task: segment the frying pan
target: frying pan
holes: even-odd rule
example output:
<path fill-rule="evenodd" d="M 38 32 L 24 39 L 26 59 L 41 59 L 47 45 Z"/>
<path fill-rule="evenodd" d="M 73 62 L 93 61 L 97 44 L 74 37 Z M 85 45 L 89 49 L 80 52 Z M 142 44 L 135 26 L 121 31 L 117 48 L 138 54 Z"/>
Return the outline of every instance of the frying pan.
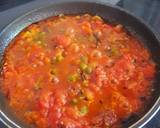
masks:
<path fill-rule="evenodd" d="M 140 128 L 142 127 L 159 111 L 160 107 L 160 71 L 159 73 L 160 65 L 160 41 L 157 36 L 149 26 L 145 24 L 142 20 L 134 16 L 125 10 L 118 7 L 101 2 L 77 1 L 69 1 L 67 2 L 58 2 L 53 5 L 47 7 L 36 9 L 22 16 L 14 21 L 3 30 L 0 34 L 0 59 L 1 65 L 3 62 L 3 54 L 6 47 L 14 37 L 26 27 L 31 24 L 47 18 L 53 16 L 57 15 L 61 13 L 66 14 L 79 14 L 88 13 L 94 15 L 98 15 L 108 22 L 112 22 L 110 23 L 115 24 L 121 23 L 120 24 L 124 25 L 127 30 L 130 33 L 138 38 L 143 42 L 145 47 L 148 48 L 151 53 L 152 59 L 155 61 L 156 65 L 157 71 L 155 79 L 153 83 L 155 89 L 152 93 L 152 97 L 149 103 L 147 103 L 140 117 L 135 114 L 130 117 L 122 122 L 123 126 L 126 128 L 126 127 L 133 128 Z M 13 111 L 8 106 L 8 104 L 6 98 L 2 95 L 4 94 L 0 93 L 0 120 L 7 126 L 13 128 L 28 128 L 33 126 L 29 126 L 19 119 L 17 119 Z"/>

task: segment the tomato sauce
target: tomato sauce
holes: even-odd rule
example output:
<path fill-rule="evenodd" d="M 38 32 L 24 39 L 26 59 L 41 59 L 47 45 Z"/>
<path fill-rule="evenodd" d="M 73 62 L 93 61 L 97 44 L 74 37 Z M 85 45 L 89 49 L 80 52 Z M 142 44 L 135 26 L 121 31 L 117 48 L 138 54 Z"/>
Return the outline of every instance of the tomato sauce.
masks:
<path fill-rule="evenodd" d="M 1 89 L 7 97 L 10 107 L 14 110 L 18 117 L 22 119 L 28 123 L 33 125 L 37 128 L 121 128 L 121 120 L 125 119 L 134 113 L 138 113 L 143 109 L 145 104 L 149 99 L 151 95 L 152 84 L 155 72 L 155 65 L 151 58 L 149 51 L 141 44 L 143 43 L 127 32 L 121 24 L 113 25 L 103 21 L 99 16 L 93 16 L 86 14 L 85 15 L 71 16 L 60 15 L 32 24 L 15 37 L 7 48 L 5 52 L 1 75 L 2 83 Z"/>

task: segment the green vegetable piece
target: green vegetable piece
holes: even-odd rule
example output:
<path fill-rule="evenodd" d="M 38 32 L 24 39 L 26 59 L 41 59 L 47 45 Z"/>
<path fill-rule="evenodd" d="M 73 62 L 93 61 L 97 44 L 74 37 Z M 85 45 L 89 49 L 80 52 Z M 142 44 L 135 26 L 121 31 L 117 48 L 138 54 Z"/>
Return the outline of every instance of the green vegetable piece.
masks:
<path fill-rule="evenodd" d="M 46 33 L 44 32 L 39 32 L 39 34 L 38 32 L 34 38 L 34 42 L 35 42 L 42 47 L 45 47 L 47 45 L 45 41 L 45 37 L 44 39 Z"/>
<path fill-rule="evenodd" d="M 80 62 L 87 63 L 88 63 L 88 58 L 85 56 L 81 56 L 80 60 L 82 61 Z"/>
<path fill-rule="evenodd" d="M 88 66 L 84 63 L 80 63 L 80 68 L 83 72 L 87 67 Z"/>
<path fill-rule="evenodd" d="M 71 82 L 76 82 L 78 78 L 78 75 L 77 74 L 73 74 L 68 76 L 68 81 Z"/>
<path fill-rule="evenodd" d="M 58 53 L 55 58 L 56 63 L 57 62 L 61 62 L 64 58 L 62 54 L 63 53 Z"/>
<path fill-rule="evenodd" d="M 77 105 L 78 104 L 78 100 L 75 98 L 71 100 L 71 105 Z"/>
<path fill-rule="evenodd" d="M 88 113 L 88 107 L 87 106 L 83 106 L 79 111 L 79 115 L 84 116 Z"/>
<path fill-rule="evenodd" d="M 112 49 L 111 47 L 111 51 L 113 55 L 117 55 L 118 54 L 118 50 L 117 49 L 113 47 Z"/>
<path fill-rule="evenodd" d="M 84 80 L 82 84 L 84 87 L 88 87 L 89 80 L 88 82 L 88 80 Z"/>
<path fill-rule="evenodd" d="M 96 20 L 101 20 L 103 19 L 99 16 L 96 15 L 91 19 Z"/>
<path fill-rule="evenodd" d="M 88 65 L 85 69 L 85 73 L 90 74 L 92 72 L 92 68 L 89 66 Z"/>
<path fill-rule="evenodd" d="M 46 36 L 46 32 L 41 32 L 40 35 L 44 36 L 45 34 Z"/>
<path fill-rule="evenodd" d="M 117 57 L 121 56 L 120 52 L 117 48 L 113 47 L 108 51 L 108 55 L 111 57 Z"/>
<path fill-rule="evenodd" d="M 46 43 L 44 41 L 40 40 L 39 41 L 38 39 L 37 44 L 43 47 L 47 46 L 46 45 Z"/>

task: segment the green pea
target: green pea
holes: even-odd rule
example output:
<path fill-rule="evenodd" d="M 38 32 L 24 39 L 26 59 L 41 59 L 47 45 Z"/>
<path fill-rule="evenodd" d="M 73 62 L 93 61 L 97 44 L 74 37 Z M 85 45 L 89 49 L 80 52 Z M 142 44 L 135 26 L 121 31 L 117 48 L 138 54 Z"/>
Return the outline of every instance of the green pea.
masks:
<path fill-rule="evenodd" d="M 85 56 L 81 56 L 80 60 L 82 61 L 80 62 L 87 63 L 88 63 L 88 58 Z"/>
<path fill-rule="evenodd" d="M 84 63 L 80 63 L 80 68 L 83 72 L 87 67 L 88 66 Z"/>
<path fill-rule="evenodd" d="M 71 100 L 71 105 L 77 105 L 78 104 L 78 100 L 75 98 Z"/>
<path fill-rule="evenodd" d="M 42 36 L 46 35 L 46 32 L 40 32 L 39 34 Z"/>
<path fill-rule="evenodd" d="M 38 39 L 37 44 L 43 47 L 47 46 L 46 45 L 46 43 L 44 41 L 40 40 L 39 41 Z"/>
<path fill-rule="evenodd" d="M 55 60 L 57 62 L 61 62 L 64 58 L 62 54 L 60 53 L 56 55 Z"/>
<path fill-rule="evenodd" d="M 85 116 L 88 112 L 88 107 L 87 106 L 83 106 L 79 111 L 79 113 L 81 116 Z"/>
<path fill-rule="evenodd" d="M 89 66 L 88 65 L 85 69 L 85 73 L 90 74 L 92 72 L 92 68 Z"/>
<path fill-rule="evenodd" d="M 117 48 L 113 47 L 111 49 L 107 51 L 108 56 L 111 57 L 117 57 L 121 56 L 120 52 Z"/>
<path fill-rule="evenodd" d="M 68 81 L 71 82 L 76 82 L 78 78 L 78 75 L 77 74 L 73 74 L 68 76 Z"/>
<path fill-rule="evenodd" d="M 111 51 L 113 55 L 117 55 L 118 54 L 118 50 L 117 49 L 113 47 L 112 49 L 111 47 Z"/>

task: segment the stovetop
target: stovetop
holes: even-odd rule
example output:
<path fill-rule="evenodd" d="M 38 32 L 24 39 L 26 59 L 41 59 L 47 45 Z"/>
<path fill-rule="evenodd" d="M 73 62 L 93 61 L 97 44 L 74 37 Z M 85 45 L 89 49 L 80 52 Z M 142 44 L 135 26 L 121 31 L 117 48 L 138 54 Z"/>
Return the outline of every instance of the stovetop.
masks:
<path fill-rule="evenodd" d="M 107 2 L 113 4 L 115 4 L 123 8 L 124 8 L 133 13 L 139 17 L 140 17 L 151 26 L 154 30 L 159 36 L 160 38 L 160 0 L 98 0 L 100 1 Z M 0 0 L 0 31 L 7 25 L 15 19 L 20 16 L 27 12 L 36 8 L 46 6 L 52 4 L 54 4 L 55 1 L 67 1 L 65 0 Z M 142 128 L 160 128 L 160 110 L 153 119 L 147 124 Z M 1 121 L 0 123 L 0 128 L 7 128 Z M 91 0 L 93 1 L 95 0 Z"/>

